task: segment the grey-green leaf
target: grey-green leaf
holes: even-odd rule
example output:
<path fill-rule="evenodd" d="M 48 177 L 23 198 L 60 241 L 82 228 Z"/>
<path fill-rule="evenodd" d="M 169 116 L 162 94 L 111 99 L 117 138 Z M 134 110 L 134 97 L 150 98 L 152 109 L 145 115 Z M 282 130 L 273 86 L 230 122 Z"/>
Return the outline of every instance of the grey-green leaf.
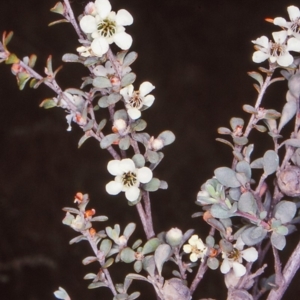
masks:
<path fill-rule="evenodd" d="M 123 87 L 127 86 L 131 84 L 135 81 L 136 77 L 136 75 L 135 74 L 131 72 L 131 73 L 126 74 L 122 79 L 121 82 L 121 86 Z"/>
<path fill-rule="evenodd" d="M 163 265 L 168 259 L 172 251 L 171 247 L 167 244 L 160 244 L 155 251 L 154 256 L 155 262 L 159 275 L 161 275 L 161 273 Z"/>
<path fill-rule="evenodd" d="M 143 189 L 147 191 L 152 192 L 157 191 L 160 187 L 160 180 L 156 178 L 152 178 L 149 182 L 143 185 Z"/>
<path fill-rule="evenodd" d="M 227 187 L 233 187 L 233 188 L 241 186 L 240 182 L 238 181 L 236 177 L 236 173 L 231 169 L 227 167 L 218 167 L 214 172 L 215 175 L 218 181 L 223 185 Z"/>
<path fill-rule="evenodd" d="M 282 224 L 285 224 L 291 222 L 295 215 L 297 210 L 297 207 L 295 203 L 290 201 L 282 200 L 275 206 L 275 213 L 274 215 L 276 219 L 280 220 Z"/>
<path fill-rule="evenodd" d="M 286 244 L 286 239 L 284 235 L 279 234 L 276 232 L 272 232 L 271 238 L 271 242 L 273 246 L 279 250 L 283 250 Z"/>
<path fill-rule="evenodd" d="M 264 173 L 267 175 L 269 175 L 275 172 L 277 169 L 279 165 L 279 158 L 277 154 L 274 150 L 269 150 L 267 151 L 266 151 L 263 157 L 263 163 Z"/>
<path fill-rule="evenodd" d="M 93 84 L 92 82 L 93 86 L 94 86 L 98 88 L 107 88 L 112 87 L 112 85 L 110 81 L 107 77 L 99 76 L 93 79 Z"/>
<path fill-rule="evenodd" d="M 296 99 L 293 98 L 284 105 L 280 120 L 278 127 L 278 132 L 280 132 L 283 127 L 293 118 L 296 113 L 297 109 L 297 106 Z"/>
<path fill-rule="evenodd" d="M 110 134 L 106 136 L 101 140 L 100 145 L 100 147 L 103 149 L 105 149 L 110 146 L 111 146 L 111 144 L 118 140 L 119 136 L 119 134 Z"/>

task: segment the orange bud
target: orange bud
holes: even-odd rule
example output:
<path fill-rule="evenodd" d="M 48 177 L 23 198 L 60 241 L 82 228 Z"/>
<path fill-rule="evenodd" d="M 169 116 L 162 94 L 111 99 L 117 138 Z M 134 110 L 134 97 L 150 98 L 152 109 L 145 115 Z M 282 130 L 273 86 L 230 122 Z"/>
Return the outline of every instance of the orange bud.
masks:
<path fill-rule="evenodd" d="M 210 248 L 209 252 L 209 256 L 212 257 L 216 257 L 218 254 L 218 250 L 214 248 Z"/>
<path fill-rule="evenodd" d="M 204 222 L 205 220 L 207 222 L 208 219 L 213 218 L 213 217 L 210 211 L 206 211 L 203 215 Z"/>
<path fill-rule="evenodd" d="M 91 228 L 90 227 L 89 232 L 92 237 L 96 234 L 96 230 L 93 228 Z"/>
<path fill-rule="evenodd" d="M 274 20 L 271 18 L 265 18 L 265 21 L 272 23 L 273 23 Z"/>
<path fill-rule="evenodd" d="M 96 212 L 95 209 L 93 209 L 85 211 L 84 215 L 86 219 L 87 218 L 90 217 L 94 215 L 95 215 Z"/>
<path fill-rule="evenodd" d="M 78 202 L 76 203 L 78 203 L 82 202 L 83 198 L 83 194 L 81 192 L 77 192 L 79 193 L 76 193 L 74 203 Z"/>

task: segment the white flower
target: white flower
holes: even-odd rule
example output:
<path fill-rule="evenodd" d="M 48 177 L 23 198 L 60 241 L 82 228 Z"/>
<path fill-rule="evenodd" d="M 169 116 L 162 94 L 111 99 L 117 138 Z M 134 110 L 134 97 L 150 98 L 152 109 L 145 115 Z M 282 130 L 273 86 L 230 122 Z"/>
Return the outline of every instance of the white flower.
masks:
<path fill-rule="evenodd" d="M 138 91 L 134 91 L 134 88 L 132 84 L 129 85 L 120 90 L 120 93 L 123 97 L 125 101 L 128 114 L 133 120 L 138 119 L 141 115 L 140 108 L 141 110 L 144 106 L 148 108 L 152 105 L 155 99 L 154 95 L 148 94 L 156 87 L 151 84 L 151 83 L 146 81 L 141 84 Z"/>
<path fill-rule="evenodd" d="M 239 237 L 235 245 L 232 246 L 234 246 L 233 250 L 229 253 L 223 251 L 222 254 L 223 261 L 221 265 L 220 269 L 223 274 L 227 274 L 230 270 L 232 268 L 236 277 L 240 277 L 246 274 L 246 269 L 243 265 L 242 263 L 242 259 L 244 259 L 248 262 L 252 262 L 256 261 L 258 257 L 258 253 L 256 249 L 253 247 L 248 248 L 244 250 L 242 250 L 244 246 L 244 244 L 241 238 Z"/>
<path fill-rule="evenodd" d="M 299 39 L 300 39 L 300 11 L 298 7 L 294 6 L 289 6 L 287 9 L 291 22 L 285 21 L 287 20 L 281 17 L 276 17 L 273 21 L 274 24 L 282 27 L 287 28 L 288 34 L 288 35 L 292 35 Z"/>
<path fill-rule="evenodd" d="M 288 38 L 288 32 L 284 30 L 282 31 L 272 33 L 275 43 L 269 41 L 267 37 L 263 36 L 251 42 L 253 42 L 258 50 L 254 52 L 252 58 L 254 62 L 259 63 L 267 59 L 269 59 L 271 63 L 277 62 L 281 66 L 285 67 L 291 65 L 293 62 L 293 56 L 288 51 L 295 51 L 300 52 L 300 41 L 293 37 Z"/>
<path fill-rule="evenodd" d="M 181 243 L 183 235 L 181 230 L 177 228 L 171 228 L 166 234 L 166 240 L 169 244 L 170 245 L 174 247 L 178 246 Z"/>
<path fill-rule="evenodd" d="M 107 0 L 95 0 L 95 8 L 90 4 L 90 8 L 87 9 L 91 11 L 91 14 L 86 15 L 81 18 L 80 22 L 80 26 L 84 33 L 90 34 L 93 39 L 91 46 L 92 50 L 97 56 L 101 56 L 107 52 L 110 44 L 114 43 L 123 50 L 129 49 L 132 43 L 132 37 L 125 32 L 124 26 L 130 25 L 133 23 L 133 19 L 131 15 L 127 10 L 123 9 L 119 10 L 117 13 L 111 11 L 111 3 Z"/>
<path fill-rule="evenodd" d="M 106 186 L 106 190 L 109 194 L 114 195 L 118 194 L 123 190 L 127 199 L 132 202 L 138 200 L 140 193 L 139 187 L 140 183 L 147 183 L 151 180 L 153 175 L 151 170 L 149 168 L 145 167 L 140 168 L 136 168 L 134 163 L 132 159 L 126 159 L 109 161 L 107 168 L 110 174 L 116 176 L 114 180 L 109 182 Z"/>
<path fill-rule="evenodd" d="M 203 242 L 198 236 L 199 235 L 192 235 L 188 242 L 190 244 L 185 244 L 183 247 L 183 251 L 188 254 L 191 253 L 190 256 L 190 260 L 193 262 L 195 262 L 200 258 L 202 262 L 207 252 L 207 248 L 205 244 Z"/>

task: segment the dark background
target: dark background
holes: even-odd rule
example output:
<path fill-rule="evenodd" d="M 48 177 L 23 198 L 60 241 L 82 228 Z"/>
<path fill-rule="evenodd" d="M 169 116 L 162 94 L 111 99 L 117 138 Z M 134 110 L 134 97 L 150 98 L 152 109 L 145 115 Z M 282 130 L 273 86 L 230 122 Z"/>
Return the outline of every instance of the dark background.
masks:
<path fill-rule="evenodd" d="M 183 231 L 193 227 L 203 239 L 207 234 L 206 227 L 200 219 L 190 219 L 191 214 L 200 210 L 194 203 L 200 185 L 211 177 L 215 168 L 224 165 L 230 166 L 231 154 L 229 147 L 216 143 L 216 129 L 221 126 L 228 126 L 230 117 L 247 117 L 240 107 L 244 104 L 253 104 L 256 94 L 252 86 L 253 81 L 245 73 L 258 67 L 251 60 L 253 49 L 251 41 L 264 34 L 271 37 L 271 32 L 279 29 L 263 20 L 267 17 L 283 16 L 288 18 L 286 7 L 292 4 L 288 1 L 258 0 L 237 1 L 197 0 L 132 0 L 124 1 L 112 0 L 113 10 L 125 8 L 134 16 L 134 25 L 127 28 L 134 41 L 131 49 L 138 52 L 139 58 L 132 66 L 134 72 L 138 75 L 135 87 L 147 79 L 157 87 L 153 93 L 156 99 L 152 108 L 143 113 L 143 117 L 148 123 L 147 132 L 155 136 L 167 128 L 176 134 L 176 142 L 164 149 L 165 158 L 155 172 L 155 176 L 168 182 L 169 189 L 151 194 L 156 233 L 178 225 Z M 101 149 L 95 140 L 90 139 L 78 151 L 77 144 L 82 133 L 74 124 L 72 132 L 66 132 L 67 126 L 63 109 L 43 110 L 37 106 L 45 98 L 54 96 L 52 91 L 43 86 L 36 90 L 26 89 L 20 93 L 8 66 L 2 65 L 0 75 L 0 141 L 0 285 L 1 299 L 19 300 L 54 299 L 53 292 L 60 286 L 64 287 L 73 299 L 111 299 L 108 289 L 85 290 L 88 282 L 81 280 L 86 273 L 98 271 L 96 264 L 82 266 L 81 259 L 92 254 L 86 242 L 70 246 L 67 242 L 77 234 L 61 222 L 65 214 L 60 208 L 73 205 L 73 197 L 77 191 L 89 193 L 91 200 L 90 206 L 96 209 L 97 213 L 109 216 L 109 221 L 98 225 L 99 229 L 119 223 L 122 229 L 131 221 L 140 225 L 135 208 L 128 207 L 123 194 L 116 197 L 106 195 L 104 186 L 111 178 L 106 169 L 107 162 L 110 158 L 107 152 Z M 54 67 L 60 67 L 62 54 L 69 52 L 74 53 L 78 44 L 77 37 L 70 24 L 47 27 L 50 22 L 60 18 L 49 11 L 56 1 L 26 0 L 22 1 L 10 0 L 1 3 L 0 31 L 12 30 L 16 33 L 8 48 L 20 57 L 34 53 L 38 55 L 37 69 L 41 74 L 48 55 L 53 54 Z M 225 299 L 224 284 L 218 279 L 218 270 L 208 274 L 208 279 L 201 284 L 193 299 L 205 297 Z M 65 64 L 57 79 L 62 88 L 79 87 L 86 70 L 80 65 Z M 268 91 L 265 107 L 280 109 L 284 100 L 286 84 L 280 83 Z M 131 291 L 138 290 L 145 291 L 140 299 L 155 299 L 152 290 L 146 283 L 133 283 Z M 124 272 L 121 264 L 112 267 L 112 273 L 117 282 L 122 282 L 126 271 L 133 272 L 132 266 L 128 266 Z M 261 143 L 257 148 L 271 146 L 271 141 L 263 134 L 252 136 Z M 76 15 L 80 14 L 87 2 L 74 0 L 72 4 Z M 292 299 L 300 290 L 295 281 L 285 299 Z M 145 239 L 142 231 L 138 230 L 130 242 L 130 246 L 139 237 Z M 297 233 L 287 239 L 292 244 L 298 241 Z M 272 274 L 272 266 L 266 272 Z"/>

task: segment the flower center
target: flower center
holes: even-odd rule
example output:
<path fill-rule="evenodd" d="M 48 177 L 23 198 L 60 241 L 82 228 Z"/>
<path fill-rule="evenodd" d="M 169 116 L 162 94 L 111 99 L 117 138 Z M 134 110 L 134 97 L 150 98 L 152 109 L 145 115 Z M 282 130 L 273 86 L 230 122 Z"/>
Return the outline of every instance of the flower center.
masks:
<path fill-rule="evenodd" d="M 139 109 L 143 106 L 143 102 L 141 97 L 140 96 L 140 92 L 138 91 L 134 91 L 133 95 L 132 96 L 129 100 L 129 105 L 130 103 L 131 107 Z"/>
<path fill-rule="evenodd" d="M 297 18 L 297 19 L 293 21 L 291 26 L 291 30 L 296 33 L 299 33 L 300 29 L 300 18 Z"/>
<path fill-rule="evenodd" d="M 238 249 L 234 249 L 228 254 L 228 258 L 234 260 L 234 261 L 238 261 L 240 257 L 240 251 Z"/>
<path fill-rule="evenodd" d="M 135 173 L 131 172 L 127 172 L 122 175 L 122 182 L 124 186 L 129 187 L 134 186 L 137 182 L 137 177 Z"/>
<path fill-rule="evenodd" d="M 286 48 L 285 45 L 276 43 L 273 43 L 271 47 L 272 56 L 276 56 L 277 57 L 284 54 L 286 52 Z"/>
<path fill-rule="evenodd" d="M 100 21 L 100 23 L 98 25 L 98 31 L 100 35 L 106 38 L 110 37 L 114 35 L 116 31 L 116 24 L 115 22 L 108 19 L 107 19 Z"/>

